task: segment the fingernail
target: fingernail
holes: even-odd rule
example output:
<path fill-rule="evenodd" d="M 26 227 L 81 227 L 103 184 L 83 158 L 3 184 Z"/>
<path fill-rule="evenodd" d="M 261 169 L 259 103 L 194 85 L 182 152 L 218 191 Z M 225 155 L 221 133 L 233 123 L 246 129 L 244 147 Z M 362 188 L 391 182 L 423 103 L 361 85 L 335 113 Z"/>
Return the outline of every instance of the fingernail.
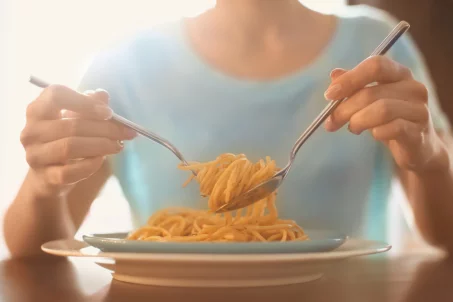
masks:
<path fill-rule="evenodd" d="M 325 91 L 324 96 L 327 100 L 331 100 L 338 99 L 338 94 L 341 90 L 341 85 L 339 84 L 335 84 Z"/>
<path fill-rule="evenodd" d="M 109 95 L 107 91 L 106 90 L 101 88 L 98 88 L 94 91 L 98 93 L 103 93 L 107 95 Z"/>
<path fill-rule="evenodd" d="M 349 125 L 348 123 L 348 131 L 353 134 L 356 135 L 362 134 L 360 133 L 362 132 L 357 132 L 352 130 L 351 127 L 350 123 Z"/>
<path fill-rule="evenodd" d="M 110 98 L 109 94 L 106 90 L 102 89 L 98 88 L 100 89 L 96 89 L 95 94 L 98 99 L 102 102 L 106 104 L 108 104 L 110 100 Z"/>
<path fill-rule="evenodd" d="M 333 69 L 330 74 L 330 78 L 332 79 L 336 77 L 342 70 L 343 69 L 337 68 L 335 69 Z"/>
<path fill-rule="evenodd" d="M 111 118 L 113 113 L 112 109 L 104 105 L 96 105 L 94 108 L 95 113 L 101 118 L 105 119 L 109 119 Z"/>
<path fill-rule="evenodd" d="M 95 91 L 93 90 L 88 90 L 84 92 L 85 95 L 90 96 L 94 95 Z"/>
<path fill-rule="evenodd" d="M 137 136 L 137 132 L 129 128 L 124 128 L 123 131 L 124 135 L 128 137 L 129 138 L 133 138 Z"/>
<path fill-rule="evenodd" d="M 333 131 L 334 128 L 333 121 L 330 115 L 326 120 L 325 123 L 325 129 L 328 131 Z"/>
<path fill-rule="evenodd" d="M 118 140 L 117 143 L 121 149 L 122 148 L 124 147 L 124 142 L 122 140 Z"/>

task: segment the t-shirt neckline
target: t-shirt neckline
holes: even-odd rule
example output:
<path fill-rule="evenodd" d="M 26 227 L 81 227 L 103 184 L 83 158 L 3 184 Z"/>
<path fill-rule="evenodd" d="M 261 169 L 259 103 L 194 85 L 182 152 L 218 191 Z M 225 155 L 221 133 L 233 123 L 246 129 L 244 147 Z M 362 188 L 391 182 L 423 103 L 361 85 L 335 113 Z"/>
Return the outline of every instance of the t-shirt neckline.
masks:
<path fill-rule="evenodd" d="M 328 77 L 330 70 L 340 66 L 328 65 L 332 57 L 341 57 L 345 54 L 347 49 L 344 45 L 351 45 L 350 40 L 354 34 L 348 29 L 344 18 L 337 16 L 337 23 L 335 31 L 330 40 L 317 57 L 307 65 L 298 70 L 274 79 L 265 80 L 242 78 L 229 74 L 208 63 L 200 54 L 195 51 L 191 45 L 187 31 L 185 18 L 181 19 L 177 22 L 176 34 L 183 50 L 190 58 L 195 67 L 216 79 L 227 82 L 232 85 L 250 87 L 261 87 L 259 88 L 292 85 L 296 82 L 303 83 L 307 78 L 320 77 Z"/>

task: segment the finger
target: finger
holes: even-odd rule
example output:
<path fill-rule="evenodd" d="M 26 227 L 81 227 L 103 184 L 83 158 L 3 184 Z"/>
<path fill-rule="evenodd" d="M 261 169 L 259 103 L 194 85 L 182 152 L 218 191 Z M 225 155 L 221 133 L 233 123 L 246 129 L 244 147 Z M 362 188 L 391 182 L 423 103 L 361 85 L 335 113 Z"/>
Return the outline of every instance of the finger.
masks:
<path fill-rule="evenodd" d="M 92 97 L 90 96 L 93 96 L 95 94 L 95 90 L 87 90 L 83 92 L 84 95 Z"/>
<path fill-rule="evenodd" d="M 108 92 L 102 89 L 97 89 L 96 91 L 92 90 L 85 91 L 83 94 L 89 97 L 93 100 L 102 102 L 102 103 L 107 105 L 109 104 L 109 100 L 110 98 Z M 61 118 L 89 118 L 93 115 L 91 114 L 84 114 L 69 110 L 62 110 L 61 114 Z"/>
<path fill-rule="evenodd" d="M 388 83 L 411 79 L 413 78 L 410 70 L 404 66 L 384 56 L 374 56 L 367 59 L 350 71 L 347 72 L 335 79 L 331 84 L 325 93 L 326 100 L 337 100 L 349 97 L 359 90 L 368 85 L 376 82 L 381 83 Z"/>
<path fill-rule="evenodd" d="M 398 166 L 408 169 L 416 168 L 418 164 L 425 162 L 427 157 L 422 150 L 426 149 L 421 147 L 425 140 L 425 129 L 422 125 L 401 119 L 397 119 L 389 123 L 372 129 L 371 132 L 374 138 L 387 144 L 392 151 L 393 156 Z"/>
<path fill-rule="evenodd" d="M 333 80 L 347 72 L 347 70 L 341 68 L 337 68 L 333 70 L 332 71 L 330 74 L 330 78 Z"/>
<path fill-rule="evenodd" d="M 47 119 L 52 119 L 59 118 L 61 110 L 66 109 L 79 113 L 86 114 L 99 119 L 107 119 L 111 117 L 112 111 L 103 101 L 97 101 L 93 102 L 93 98 L 79 93 L 64 86 L 56 85 L 52 85 L 43 90 L 43 91 L 36 101 L 32 102 L 27 109 L 27 118 L 32 120 Z"/>
<path fill-rule="evenodd" d="M 353 115 L 350 120 L 349 125 L 349 130 L 355 134 L 359 134 L 365 130 L 377 127 L 388 123 L 398 118 L 425 125 L 429 120 L 429 112 L 427 106 L 422 103 L 413 103 L 401 100 L 393 99 L 380 99 Z"/>
<path fill-rule="evenodd" d="M 50 184 L 55 185 L 67 185 L 75 183 L 85 179 L 89 177 L 98 171 L 101 167 L 105 157 L 94 157 L 72 162 L 68 164 L 64 165 L 59 165 L 51 166 L 46 169 L 44 174 Z"/>
<path fill-rule="evenodd" d="M 60 119 L 62 120 L 44 121 L 27 125 L 26 125 L 21 135 L 21 141 L 23 145 L 27 145 L 39 143 L 46 143 L 69 137 L 92 137 L 107 138 L 113 140 L 130 140 L 137 136 L 136 132 L 111 121 L 102 121 L 79 119 Z"/>
<path fill-rule="evenodd" d="M 73 111 L 67 110 L 62 110 L 61 113 L 61 118 L 64 119 L 70 119 L 81 118 L 82 116 L 78 113 Z"/>
<path fill-rule="evenodd" d="M 64 118 L 81 118 L 82 116 L 83 115 L 74 111 L 68 110 L 63 110 L 61 111 L 65 113 L 61 115 L 63 119 Z M 92 97 L 94 96 L 95 92 L 94 90 L 88 90 L 84 92 L 83 93 L 83 94 L 93 99 L 94 100 Z"/>
<path fill-rule="evenodd" d="M 77 112 L 65 109 L 63 109 L 62 111 L 61 109 L 60 116 L 62 118 L 79 118 L 81 115 L 78 113 Z M 83 93 L 83 94 L 87 96 L 91 96 L 94 95 L 95 91 L 93 90 L 88 90 Z"/>
<path fill-rule="evenodd" d="M 86 158 L 96 157 L 119 153 L 123 148 L 122 143 L 107 138 L 89 137 L 69 137 L 43 144 L 35 145 L 31 145 L 26 148 L 26 155 L 27 161 L 32 168 L 50 165 L 66 164 L 72 160 Z"/>
<path fill-rule="evenodd" d="M 336 131 L 345 125 L 351 118 L 354 114 L 368 106 L 377 100 L 382 99 L 397 99 L 418 102 L 426 102 L 428 97 L 426 89 L 424 85 L 415 81 L 404 81 L 388 84 L 382 84 L 370 87 L 363 88 L 345 101 L 340 104 L 331 115 L 329 121 L 325 122 L 329 125 L 325 125 L 329 131 Z"/>
<path fill-rule="evenodd" d="M 423 131 L 423 126 L 419 124 L 406 120 L 399 118 L 388 123 L 371 129 L 371 133 L 376 140 L 383 141 L 397 140 L 406 143 L 415 143 L 419 141 L 420 135 Z"/>
<path fill-rule="evenodd" d="M 92 96 L 97 99 L 101 101 L 106 104 L 109 104 L 110 98 L 109 94 L 106 90 L 102 89 L 96 89 L 96 90 Z"/>

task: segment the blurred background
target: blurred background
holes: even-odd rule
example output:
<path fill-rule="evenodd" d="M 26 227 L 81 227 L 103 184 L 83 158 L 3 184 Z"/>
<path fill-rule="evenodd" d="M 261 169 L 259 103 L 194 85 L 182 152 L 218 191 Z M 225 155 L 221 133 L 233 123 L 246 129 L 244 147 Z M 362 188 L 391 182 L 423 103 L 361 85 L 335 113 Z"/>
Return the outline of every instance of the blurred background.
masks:
<path fill-rule="evenodd" d="M 213 0 L 56 0 L 0 0 L 0 139 L 0 222 L 8 205 L 13 199 L 28 168 L 24 156 L 24 152 L 18 139 L 25 122 L 25 108 L 40 91 L 27 83 L 28 77 L 31 73 L 49 81 L 75 87 L 94 54 L 113 41 L 142 28 L 183 17 L 197 14 L 209 8 L 214 4 Z M 388 10 L 397 17 L 409 21 L 413 26 L 412 33 L 423 52 L 436 82 L 442 105 L 451 118 L 453 114 L 453 102 L 447 102 L 453 95 L 453 87 L 445 84 L 442 79 L 451 77 L 447 72 L 453 69 L 452 55 L 453 51 L 453 17 L 453 0 L 363 0 L 304 0 L 303 2 L 314 9 L 331 14 L 349 4 L 369 4 Z M 131 225 L 127 204 L 115 179 L 111 179 L 93 206 L 86 221 L 77 235 L 88 232 L 98 232 L 130 229 Z M 389 222 L 391 233 L 391 240 L 396 250 L 403 249 L 421 248 L 416 237 L 409 236 L 408 227 L 404 218 L 404 196 L 396 183 L 395 186 Z M 2 237 L 0 224 L 0 258 L 7 253 Z"/>

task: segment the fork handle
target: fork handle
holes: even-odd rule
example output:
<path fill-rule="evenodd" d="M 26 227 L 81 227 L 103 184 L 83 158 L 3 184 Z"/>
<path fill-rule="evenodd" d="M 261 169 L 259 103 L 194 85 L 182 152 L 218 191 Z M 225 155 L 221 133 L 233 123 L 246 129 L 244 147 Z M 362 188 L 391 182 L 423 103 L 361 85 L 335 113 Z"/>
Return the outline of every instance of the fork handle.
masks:
<path fill-rule="evenodd" d="M 183 156 L 176 147 L 167 140 L 157 134 L 152 132 L 137 124 L 113 112 L 112 116 L 112 120 L 113 120 L 131 129 L 144 136 L 165 147 L 174 153 L 184 164 L 184 165 L 188 165 L 188 163 Z"/>
<path fill-rule="evenodd" d="M 296 142 L 291 152 L 290 157 L 290 161 L 294 160 L 295 157 L 301 146 L 340 104 L 348 98 L 345 98 L 341 100 L 332 100 L 323 110 L 309 126 L 302 134 Z M 409 22 L 401 21 L 389 34 L 381 43 L 372 53 L 371 56 L 381 55 L 385 55 L 387 52 L 395 43 L 410 27 Z"/>

